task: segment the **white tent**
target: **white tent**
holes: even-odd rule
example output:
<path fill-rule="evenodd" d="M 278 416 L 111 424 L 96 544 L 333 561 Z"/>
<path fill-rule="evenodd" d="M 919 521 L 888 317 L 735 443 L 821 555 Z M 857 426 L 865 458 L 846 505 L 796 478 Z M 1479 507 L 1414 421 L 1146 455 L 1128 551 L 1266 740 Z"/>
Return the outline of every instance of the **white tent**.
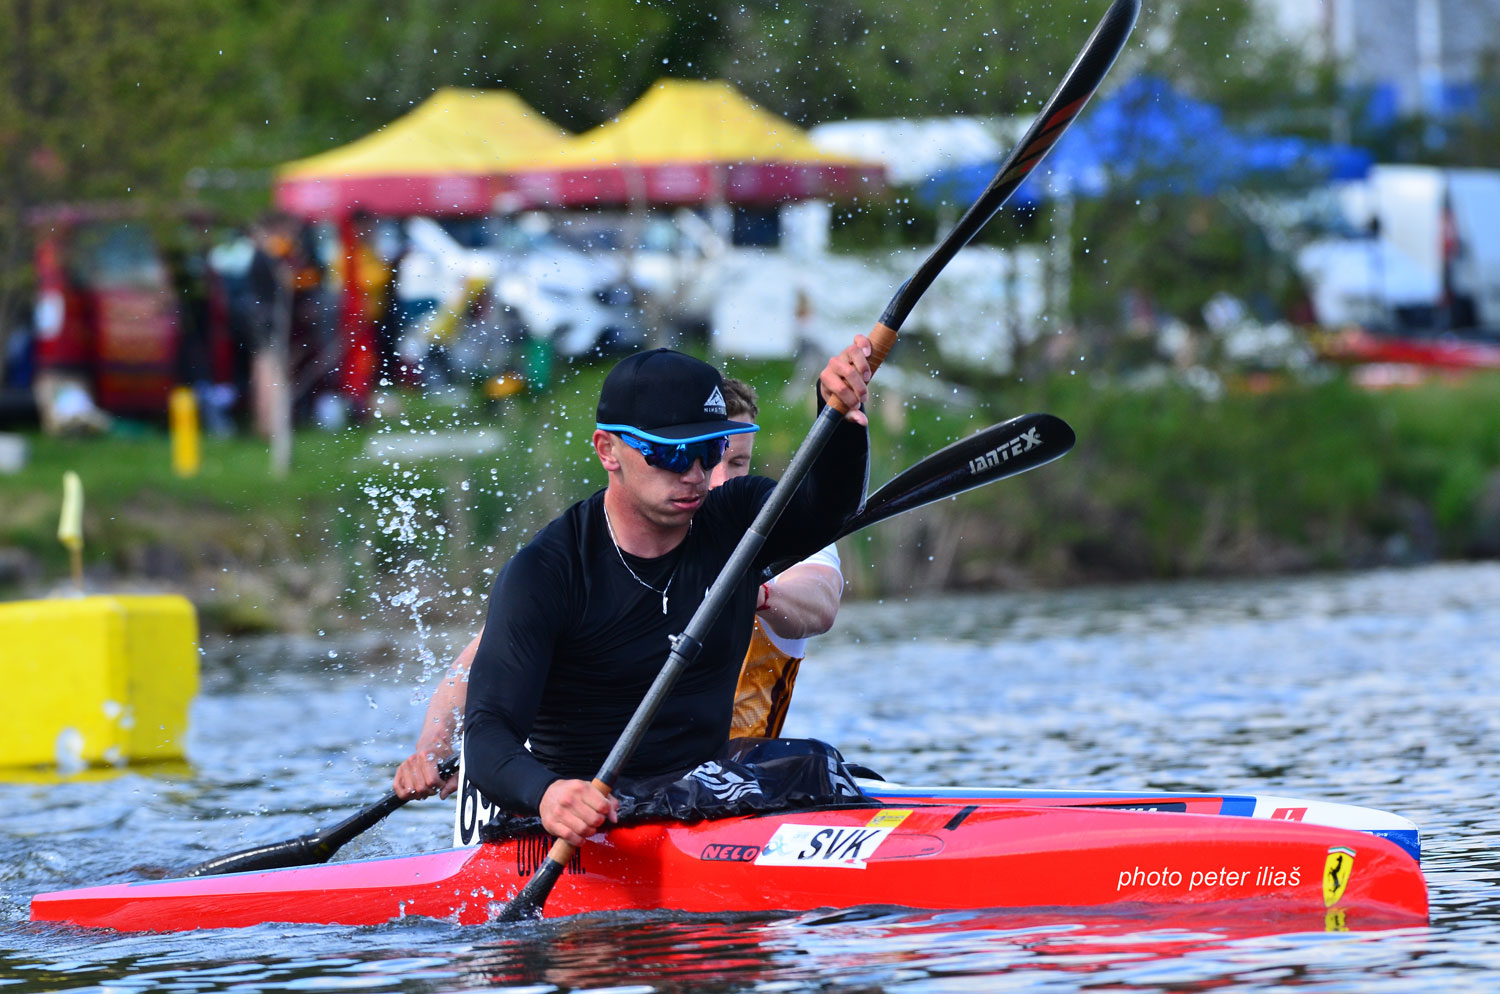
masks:
<path fill-rule="evenodd" d="M 944 117 L 940 118 L 854 120 L 821 124 L 810 129 L 809 135 L 820 149 L 883 164 L 892 184 L 910 184 L 947 169 L 970 164 L 997 161 L 1008 152 L 1027 122 L 1009 118 Z"/>

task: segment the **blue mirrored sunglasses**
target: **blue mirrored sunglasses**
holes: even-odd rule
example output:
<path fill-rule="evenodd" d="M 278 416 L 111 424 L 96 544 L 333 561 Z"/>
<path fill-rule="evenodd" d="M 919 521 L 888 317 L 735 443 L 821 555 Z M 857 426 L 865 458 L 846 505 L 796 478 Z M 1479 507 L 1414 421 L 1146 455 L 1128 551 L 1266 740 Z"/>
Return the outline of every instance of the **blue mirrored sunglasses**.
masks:
<path fill-rule="evenodd" d="M 723 436 L 673 445 L 650 441 L 626 434 L 618 435 L 626 444 L 640 452 L 648 465 L 679 474 L 687 472 L 695 461 L 701 461 L 704 472 L 712 470 L 721 461 L 729 443 L 728 436 Z"/>

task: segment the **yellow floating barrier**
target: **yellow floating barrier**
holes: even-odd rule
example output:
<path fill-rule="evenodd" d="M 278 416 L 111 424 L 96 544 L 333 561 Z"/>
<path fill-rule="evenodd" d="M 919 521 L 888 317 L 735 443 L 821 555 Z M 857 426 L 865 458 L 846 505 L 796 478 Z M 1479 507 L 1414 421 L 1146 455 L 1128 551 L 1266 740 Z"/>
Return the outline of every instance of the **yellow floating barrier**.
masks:
<path fill-rule="evenodd" d="M 112 595 L 0 603 L 0 669 L 7 692 L 0 696 L 0 766 L 23 767 L 52 766 L 72 771 L 92 765 L 182 759 L 190 703 L 198 688 L 197 621 L 191 602 L 177 595 Z"/>

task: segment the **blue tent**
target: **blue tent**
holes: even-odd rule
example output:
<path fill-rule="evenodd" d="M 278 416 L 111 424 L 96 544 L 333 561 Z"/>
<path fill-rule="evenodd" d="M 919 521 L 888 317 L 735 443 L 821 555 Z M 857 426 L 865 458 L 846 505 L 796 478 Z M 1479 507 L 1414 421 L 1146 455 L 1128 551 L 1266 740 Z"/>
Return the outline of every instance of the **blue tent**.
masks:
<path fill-rule="evenodd" d="M 1224 123 L 1219 108 L 1181 94 L 1160 78 L 1139 75 L 1111 94 L 1092 103 L 1017 191 L 1011 202 L 1018 206 L 1034 206 L 1049 197 L 1093 197 L 1122 187 L 1143 195 L 1163 193 L 1209 194 L 1228 186 L 1272 177 L 1292 184 L 1364 177 L 1374 160 L 1365 150 L 1290 137 L 1240 133 Z M 999 163 L 977 163 L 937 173 L 918 186 L 918 196 L 926 202 L 965 204 L 974 201 L 995 175 Z"/>

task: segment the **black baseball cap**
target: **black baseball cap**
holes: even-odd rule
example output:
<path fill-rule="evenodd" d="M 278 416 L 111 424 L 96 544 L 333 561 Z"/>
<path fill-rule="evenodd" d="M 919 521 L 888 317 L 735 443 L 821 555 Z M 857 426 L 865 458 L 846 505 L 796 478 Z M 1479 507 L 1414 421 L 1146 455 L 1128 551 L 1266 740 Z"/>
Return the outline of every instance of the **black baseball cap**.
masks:
<path fill-rule="evenodd" d="M 720 372 L 708 363 L 672 350 L 664 348 L 632 354 L 615 365 L 604 381 L 597 410 L 597 427 L 602 430 L 635 435 L 650 441 L 666 443 L 690 442 L 759 430 L 756 424 L 727 419 Z"/>

